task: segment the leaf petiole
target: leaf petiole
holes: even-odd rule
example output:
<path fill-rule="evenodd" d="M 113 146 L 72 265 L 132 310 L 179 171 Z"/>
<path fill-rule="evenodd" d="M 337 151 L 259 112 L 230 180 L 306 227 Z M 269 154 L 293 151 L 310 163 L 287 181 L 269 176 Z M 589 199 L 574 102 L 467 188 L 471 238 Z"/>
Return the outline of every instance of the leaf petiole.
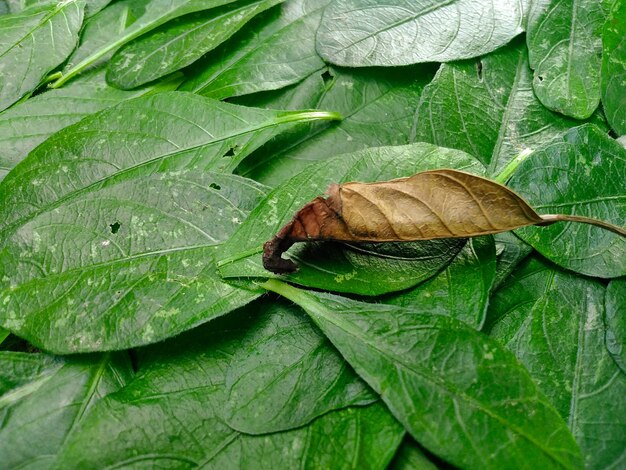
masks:
<path fill-rule="evenodd" d="M 607 230 L 626 238 L 626 230 L 618 226 L 608 223 L 604 221 L 592 218 L 580 216 L 563 214 L 549 214 L 540 216 L 546 222 L 537 225 L 550 225 L 556 222 L 574 222 L 587 224 L 599 227 Z"/>
<path fill-rule="evenodd" d="M 534 151 L 528 148 L 527 148 L 522 151 L 512 160 L 505 166 L 499 174 L 493 177 L 493 180 L 499 183 L 504 185 L 509 179 L 521 163 L 527 159 Z"/>

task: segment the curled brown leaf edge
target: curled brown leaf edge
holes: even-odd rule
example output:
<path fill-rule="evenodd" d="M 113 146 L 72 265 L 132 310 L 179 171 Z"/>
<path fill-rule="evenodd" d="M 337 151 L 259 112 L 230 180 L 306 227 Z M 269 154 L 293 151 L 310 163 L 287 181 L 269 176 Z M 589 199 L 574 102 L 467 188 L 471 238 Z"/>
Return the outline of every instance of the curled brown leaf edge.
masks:
<path fill-rule="evenodd" d="M 276 274 L 286 274 L 296 272 L 299 267 L 292 261 L 281 257 L 296 242 L 330 241 L 351 242 L 395 242 L 427 240 L 442 238 L 464 238 L 497 233 L 527 226 L 545 226 L 560 222 L 576 222 L 596 225 L 626 238 L 625 229 L 600 220 L 581 216 L 562 214 L 540 215 L 522 198 L 507 187 L 488 179 L 457 170 L 447 169 L 437 169 L 418 173 L 410 177 L 372 183 L 357 183 L 333 184 L 329 186 L 326 197 L 317 197 L 302 207 L 286 225 L 270 240 L 264 244 L 262 257 L 264 268 Z"/>

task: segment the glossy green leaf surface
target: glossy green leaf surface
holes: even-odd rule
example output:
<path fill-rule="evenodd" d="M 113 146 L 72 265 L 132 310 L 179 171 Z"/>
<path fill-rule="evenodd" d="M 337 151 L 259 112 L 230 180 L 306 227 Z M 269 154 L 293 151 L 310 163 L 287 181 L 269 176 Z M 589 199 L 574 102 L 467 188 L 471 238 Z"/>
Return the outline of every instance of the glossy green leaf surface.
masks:
<path fill-rule="evenodd" d="M 513 271 L 517 265 L 533 251 L 532 247 L 523 241 L 512 232 L 503 232 L 494 235 L 496 246 L 496 254 L 497 258 L 496 269 L 496 274 L 494 282 L 494 290 L 498 288 Z"/>
<path fill-rule="evenodd" d="M 433 314 L 449 316 L 466 323 L 475 328 L 480 329 L 485 319 L 488 302 L 496 272 L 496 263 L 495 244 L 491 236 L 469 239 L 463 248 L 449 265 L 437 275 L 409 291 L 396 293 L 379 299 L 382 303 L 404 307 L 409 307 L 422 314 Z"/>
<path fill-rule="evenodd" d="M 527 37 L 530 65 L 534 71 L 533 88 L 537 97 L 547 108 L 578 119 L 584 119 L 590 116 L 598 106 L 600 99 L 600 76 L 602 52 L 602 40 L 601 33 L 606 14 L 603 0 L 532 0 L 527 19 Z"/>
<path fill-rule="evenodd" d="M 118 34 L 108 37 L 108 41 L 99 43 L 97 48 L 89 46 L 89 53 L 82 56 L 80 61 L 73 60 L 72 65 L 63 69 L 63 76 L 50 85 L 56 89 L 61 86 L 78 74 L 84 71 L 102 58 L 115 51 L 122 46 L 169 21 L 182 16 L 232 3 L 235 0 L 134 0 L 126 4 L 137 12 L 133 21 L 122 31 Z M 107 27 L 104 21 L 99 23 Z M 113 4 L 112 8 L 119 8 Z"/>
<path fill-rule="evenodd" d="M 623 371 L 626 373 L 626 279 L 617 279 L 610 282 L 607 288 L 605 303 L 606 345 L 610 354 Z"/>
<path fill-rule="evenodd" d="M 248 331 L 231 357 L 232 366 L 228 368 L 225 377 L 225 388 L 228 398 L 223 413 L 226 422 L 231 428 L 247 434 L 261 434 L 291 429 L 304 425 L 331 410 L 348 406 L 369 404 L 377 400 L 377 396 L 358 378 L 324 336 L 320 334 L 298 307 L 274 300 L 250 305 L 247 309 L 260 318 Z"/>
<path fill-rule="evenodd" d="M 5 109 L 35 89 L 49 72 L 65 60 L 73 50 L 78 40 L 78 33 L 83 21 L 84 0 L 66 0 L 57 4 L 27 9 L 19 13 L 0 16 L 0 111 Z"/>
<path fill-rule="evenodd" d="M 411 437 L 407 435 L 404 440 L 389 467 L 390 470 L 437 470 L 439 467 L 429 460 L 424 454 Z"/>
<path fill-rule="evenodd" d="M 497 2 L 482 0 L 419 0 L 412 2 L 389 0 L 382 2 L 375 0 L 334 0 L 325 11 L 317 37 L 317 48 L 323 58 L 338 65 L 357 67 L 362 66 L 388 66 L 406 65 L 419 62 L 444 62 L 479 56 L 502 46 L 523 31 L 524 3 L 516 0 L 502 0 Z"/>
<path fill-rule="evenodd" d="M 88 115 L 117 104 L 122 101 L 147 94 L 174 88 L 176 82 L 166 82 L 157 86 L 147 87 L 131 91 L 124 91 L 108 86 L 105 82 L 103 72 L 97 72 L 82 77 L 66 87 L 58 90 L 51 90 L 16 105 L 0 114 L 0 180 L 33 149 L 57 131 L 77 122 Z"/>
<path fill-rule="evenodd" d="M 580 453 L 565 423 L 514 357 L 496 342 L 456 320 L 441 315 L 422 315 L 410 309 L 364 303 L 329 294 L 301 290 L 272 279 L 263 285 L 299 304 L 310 316 L 362 378 L 378 393 L 394 415 L 419 443 L 454 465 L 464 468 L 514 468 L 524 465 L 540 468 L 582 468 Z"/>
<path fill-rule="evenodd" d="M 319 26 L 323 9 L 330 0 L 296 0 L 288 1 L 255 19 L 247 28 L 214 51 L 196 65 L 190 79 L 179 89 L 197 93 L 217 99 L 276 89 L 299 82 L 325 66 L 315 49 L 315 32 Z"/>
<path fill-rule="evenodd" d="M 626 2 L 622 0 L 615 0 L 610 14 L 604 26 L 602 37 L 603 52 L 602 57 L 601 88 L 603 109 L 612 128 L 620 135 L 626 135 Z"/>
<path fill-rule="evenodd" d="M 73 434 L 86 413 L 99 402 L 102 397 L 121 388 L 133 375 L 126 353 L 87 356 L 62 360 L 36 354 L 0 352 L 0 378 L 11 377 L 9 386 L 0 391 L 0 451 L 3 468 L 51 468 L 60 449 Z"/>
<path fill-rule="evenodd" d="M 343 155 L 312 165 L 273 191 L 255 209 L 248 218 L 222 248 L 218 256 L 221 275 L 225 277 L 276 277 L 261 265 L 262 245 L 279 231 L 305 203 L 322 194 L 330 184 L 352 181 L 380 181 L 411 175 L 419 171 L 447 166 L 479 174 L 484 170 L 479 162 L 465 153 L 421 143 L 407 146 L 374 148 Z M 345 245 L 336 243 L 302 244 L 294 246 L 287 255 L 298 261 L 299 271 L 286 277 L 291 281 L 306 286 L 365 295 L 376 295 L 408 288 L 434 275 L 453 258 L 463 245 L 463 239 L 445 239 L 425 242 L 406 243 Z"/>
<path fill-rule="evenodd" d="M 240 166 L 239 173 L 268 185 L 274 186 L 285 181 L 306 167 L 310 163 L 325 160 L 332 156 L 367 148 L 391 145 L 401 145 L 409 143 L 413 118 L 421 90 L 430 78 L 430 73 L 422 67 L 411 67 L 400 69 L 367 69 L 358 71 L 332 68 L 322 76 L 328 83 L 315 76 L 292 92 L 296 94 L 298 107 L 324 109 L 339 112 L 343 118 L 340 123 L 315 125 L 302 125 L 271 142 L 262 148 Z M 278 106 L 282 108 L 282 99 L 278 99 Z M 256 105 L 253 99 L 246 104 Z M 277 106 L 270 102 L 269 108 Z"/>
<path fill-rule="evenodd" d="M 0 233 L 6 234 L 37 214 L 52 210 L 55 205 L 88 191 L 135 170 L 148 174 L 155 169 L 177 169 L 184 168 L 229 171 L 236 167 L 243 157 L 278 133 L 282 124 L 329 117 L 326 113 L 285 112 L 246 108 L 210 100 L 193 94 L 178 92 L 168 92 L 130 100 L 96 114 L 56 134 L 34 152 L 3 180 L 0 186 L 0 211 L 5 217 L 0 223 Z M 41 189 L 34 193 L 33 186 Z"/>
<path fill-rule="evenodd" d="M 60 353 L 128 348 L 165 339 L 247 303 L 259 294 L 225 284 L 217 276 L 213 258 L 215 246 L 226 239 L 264 195 L 263 187 L 251 181 L 230 175 L 189 170 L 153 171 L 136 171 L 108 184 L 85 191 L 32 218 L 8 238 L 0 256 L 2 271 L 12 275 L 2 282 L 0 320 L 3 326 L 40 347 Z"/>
<path fill-rule="evenodd" d="M 508 185 L 522 196 L 541 214 L 572 214 L 596 218 L 623 227 L 626 220 L 626 195 L 623 188 L 626 177 L 626 149 L 593 125 L 585 125 L 574 129 L 537 151 L 517 168 Z M 516 232 L 520 237 L 547 258 L 563 267 L 591 276 L 610 278 L 626 275 L 626 239 L 604 229 L 584 224 L 560 223 L 547 227 L 522 228 Z"/>
<path fill-rule="evenodd" d="M 576 276 L 551 267 L 534 258 L 520 268 L 494 296 L 491 306 L 499 320 L 491 330 L 492 335 L 507 345 L 528 369 L 538 385 L 548 396 L 568 424 L 584 455 L 586 468 L 594 469 L 619 468 L 624 460 L 626 417 L 626 376 L 612 359 L 605 346 L 605 332 L 603 318 L 605 288 L 600 283 Z"/>
<path fill-rule="evenodd" d="M 124 89 L 131 89 L 155 80 L 189 65 L 225 41 L 240 29 L 251 19 L 258 14 L 284 0 L 247 0 L 222 7 L 178 18 L 136 39 L 123 47 L 115 53 L 108 66 L 107 80 L 114 85 Z"/>
<path fill-rule="evenodd" d="M 63 68 L 64 73 L 85 60 L 90 63 L 81 69 L 81 74 L 103 66 L 112 56 L 115 51 L 111 51 L 93 60 L 88 59 L 94 54 L 98 54 L 100 50 L 107 47 L 113 37 L 118 37 L 136 20 L 136 16 L 142 13 L 145 0 L 123 0 L 114 3 L 96 15 L 86 21 L 80 35 L 80 43 L 70 56 Z"/>
<path fill-rule="evenodd" d="M 526 149 L 535 150 L 578 123 L 573 120 L 546 109 L 534 95 L 532 87 L 532 72 L 528 65 L 527 50 L 522 41 L 515 41 L 510 45 L 477 60 L 442 65 L 434 79 L 424 90 L 415 118 L 415 129 L 411 141 L 424 141 L 465 151 L 476 157 L 488 167 L 487 175 L 496 175 L 517 155 Z"/>
<path fill-rule="evenodd" d="M 239 350 L 240 342 L 259 317 L 246 310 L 234 314 L 168 343 L 166 348 L 155 346 L 141 352 L 139 373 L 135 380 L 118 392 L 100 401 L 85 418 L 58 458 L 62 468 L 85 468 L 107 466 L 127 467 L 140 464 L 165 468 L 293 468 L 361 468 L 384 469 L 401 441 L 404 431 L 384 407 L 379 404 L 330 412 L 306 426 L 291 431 L 254 436 L 239 433 L 226 425 L 223 415 L 225 404 L 233 400 L 243 405 L 243 398 L 230 396 L 225 382 L 228 369 L 238 367 L 231 357 Z"/>

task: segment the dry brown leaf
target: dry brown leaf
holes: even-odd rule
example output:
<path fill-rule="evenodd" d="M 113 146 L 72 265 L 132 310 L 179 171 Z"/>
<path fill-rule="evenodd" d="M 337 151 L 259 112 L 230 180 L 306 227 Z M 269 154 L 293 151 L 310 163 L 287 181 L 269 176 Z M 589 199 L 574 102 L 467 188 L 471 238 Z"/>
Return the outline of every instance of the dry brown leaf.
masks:
<path fill-rule="evenodd" d="M 363 183 L 353 182 L 340 185 L 334 184 L 328 188 L 328 198 L 318 197 L 303 207 L 288 224 L 283 227 L 274 238 L 264 244 L 263 262 L 266 269 L 279 274 L 293 272 L 297 269 L 295 263 L 280 257 L 294 242 L 309 241 L 391 242 L 427 240 L 441 238 L 464 238 L 507 231 L 530 225 L 545 225 L 564 220 L 592 223 L 620 233 L 620 229 L 592 219 L 561 215 L 540 216 L 519 196 L 508 188 L 493 181 L 457 170 L 438 169 L 419 173 L 411 177 L 373 183 Z"/>

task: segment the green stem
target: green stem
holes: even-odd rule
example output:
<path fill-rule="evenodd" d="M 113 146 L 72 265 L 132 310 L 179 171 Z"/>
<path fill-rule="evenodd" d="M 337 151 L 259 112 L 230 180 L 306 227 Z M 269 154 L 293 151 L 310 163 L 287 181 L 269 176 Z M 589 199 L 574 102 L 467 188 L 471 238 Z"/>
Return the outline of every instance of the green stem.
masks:
<path fill-rule="evenodd" d="M 310 298 L 306 291 L 294 287 L 284 282 L 274 279 L 269 279 L 259 285 L 262 288 L 276 293 L 300 306 L 309 313 L 313 312 L 314 313 L 318 311 L 318 304 Z"/>
<path fill-rule="evenodd" d="M 501 184 L 505 184 L 515 171 L 521 163 L 527 159 L 533 152 L 533 151 L 529 149 L 525 149 L 516 156 L 516 157 L 507 164 L 500 173 L 493 178 L 494 181 Z"/>
<path fill-rule="evenodd" d="M 319 120 L 336 120 L 341 121 L 343 118 L 339 113 L 335 112 L 311 110 L 309 111 L 305 111 L 289 112 L 277 117 L 275 121 L 278 124 L 294 122 L 303 122 Z"/>
<path fill-rule="evenodd" d="M 603 228 L 626 238 L 626 229 L 620 227 L 601 220 L 581 216 L 562 214 L 556 214 L 554 215 L 550 214 L 540 216 L 546 223 L 540 225 L 549 225 L 556 222 L 572 222 L 583 223 Z"/>

